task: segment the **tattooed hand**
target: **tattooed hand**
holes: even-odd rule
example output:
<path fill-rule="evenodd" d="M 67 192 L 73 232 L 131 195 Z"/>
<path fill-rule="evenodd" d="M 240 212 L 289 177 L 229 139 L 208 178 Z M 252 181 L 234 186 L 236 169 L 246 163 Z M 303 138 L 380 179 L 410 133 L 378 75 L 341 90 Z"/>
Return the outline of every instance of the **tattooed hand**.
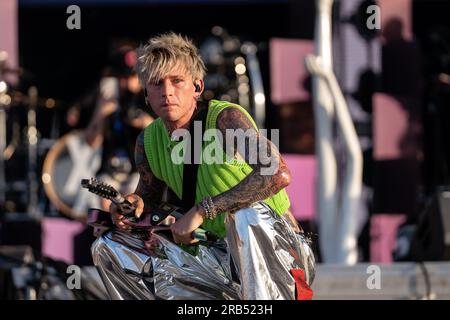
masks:
<path fill-rule="evenodd" d="M 138 218 L 142 214 L 146 214 L 158 207 L 159 203 L 161 202 L 163 193 L 166 187 L 165 183 L 154 176 L 150 168 L 145 154 L 144 145 L 144 132 L 143 130 L 137 139 L 135 149 L 135 162 L 140 176 L 139 181 L 134 194 L 129 196 L 132 203 L 136 201 L 136 208 L 135 214 Z M 112 215 L 112 219 L 118 223 L 124 229 L 130 229 L 131 224 L 123 220 L 123 215 L 114 208 L 113 206 L 110 210 Z"/>
<path fill-rule="evenodd" d="M 198 242 L 198 240 L 192 238 L 192 234 L 197 228 L 201 226 L 204 220 L 205 214 L 203 207 L 196 205 L 188 211 L 185 215 L 174 223 L 171 227 L 171 229 L 175 243 L 190 244 Z"/>

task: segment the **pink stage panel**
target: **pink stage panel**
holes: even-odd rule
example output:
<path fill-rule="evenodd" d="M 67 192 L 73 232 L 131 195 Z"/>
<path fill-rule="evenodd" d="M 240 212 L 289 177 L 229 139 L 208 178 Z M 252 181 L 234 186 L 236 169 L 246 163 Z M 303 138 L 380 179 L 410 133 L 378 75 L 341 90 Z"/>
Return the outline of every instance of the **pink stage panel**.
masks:
<path fill-rule="evenodd" d="M 310 95 L 303 85 L 305 80 L 309 74 L 304 64 L 304 60 L 307 54 L 314 54 L 314 45 L 312 41 L 305 40 L 287 39 L 274 38 L 270 40 L 270 60 L 271 82 L 271 96 L 272 100 L 275 104 L 279 104 L 293 102 L 299 102 L 309 100 Z"/>
<path fill-rule="evenodd" d="M 375 93 L 373 99 L 373 125 L 374 159 L 379 160 L 392 160 L 401 158 L 402 152 L 400 148 L 402 140 L 408 131 L 409 123 L 409 118 L 408 113 L 398 100 L 391 96 L 380 93 Z"/>
<path fill-rule="evenodd" d="M 315 220 L 316 212 L 315 198 L 316 178 L 316 160 L 315 156 L 307 155 L 283 154 L 282 156 L 286 163 L 292 175 L 292 182 L 286 189 L 291 202 L 291 209 L 293 214 L 297 220 Z"/>
<path fill-rule="evenodd" d="M 376 214 L 371 219 L 371 228 L 370 233 L 371 239 L 370 248 L 371 262 L 380 263 L 392 263 L 392 252 L 395 248 L 396 244 L 396 239 L 398 227 L 406 221 L 406 215 L 402 214 Z"/>
<path fill-rule="evenodd" d="M 72 221 L 64 218 L 44 218 L 42 224 L 42 251 L 43 255 L 55 259 L 64 261 L 70 264 L 74 262 L 73 250 L 73 245 L 74 237 L 85 228 L 85 224 L 76 221 Z"/>
<path fill-rule="evenodd" d="M 378 0 L 378 5 L 380 6 L 381 16 L 381 31 L 385 30 L 386 24 L 390 22 L 393 19 L 397 19 L 401 21 L 403 29 L 402 35 L 405 40 L 410 41 L 413 39 L 412 26 L 412 0 Z"/>
<path fill-rule="evenodd" d="M 8 55 L 7 64 L 8 68 L 16 68 L 18 65 L 18 0 L 0 0 L 0 51 L 6 51 Z M 14 84 L 16 83 L 17 77 L 13 74 L 7 74 L 6 79 Z"/>

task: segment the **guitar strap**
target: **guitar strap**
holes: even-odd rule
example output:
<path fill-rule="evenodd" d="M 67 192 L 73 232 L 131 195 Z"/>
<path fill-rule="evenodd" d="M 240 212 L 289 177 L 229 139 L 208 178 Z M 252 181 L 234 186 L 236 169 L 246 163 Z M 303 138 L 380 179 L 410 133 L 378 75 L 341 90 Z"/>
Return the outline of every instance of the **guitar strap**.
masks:
<path fill-rule="evenodd" d="M 186 148 L 185 161 L 183 169 L 183 183 L 181 205 L 185 212 L 191 209 L 195 203 L 198 169 L 202 154 L 203 142 L 203 137 L 206 125 L 206 119 L 208 112 L 208 105 L 203 102 L 198 102 L 197 105 L 198 111 L 190 125 L 189 129 L 190 137 Z M 201 142 L 196 142 L 201 146 L 199 152 L 195 153 L 195 146 L 196 144 L 194 140 L 196 137 L 194 134 L 194 122 L 201 122 L 202 133 L 201 134 Z"/>

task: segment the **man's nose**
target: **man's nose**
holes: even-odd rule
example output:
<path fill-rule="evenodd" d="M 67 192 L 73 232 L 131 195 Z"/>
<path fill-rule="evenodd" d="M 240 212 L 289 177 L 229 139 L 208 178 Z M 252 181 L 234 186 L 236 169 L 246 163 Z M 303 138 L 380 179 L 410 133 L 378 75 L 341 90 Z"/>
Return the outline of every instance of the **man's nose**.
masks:
<path fill-rule="evenodd" d="M 171 83 L 169 82 L 164 82 L 162 85 L 161 92 L 163 97 L 172 96 L 173 94 L 173 87 Z"/>

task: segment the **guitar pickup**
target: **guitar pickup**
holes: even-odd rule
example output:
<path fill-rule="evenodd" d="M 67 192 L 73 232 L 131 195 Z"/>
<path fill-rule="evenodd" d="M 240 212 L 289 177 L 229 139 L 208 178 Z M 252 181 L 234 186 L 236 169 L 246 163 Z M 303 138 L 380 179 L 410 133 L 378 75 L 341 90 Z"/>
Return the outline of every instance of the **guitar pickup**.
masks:
<path fill-rule="evenodd" d="M 176 218 L 177 219 L 181 218 L 183 216 L 182 209 L 179 207 L 166 203 L 162 203 L 155 211 L 150 214 L 150 218 L 152 226 L 153 225 L 157 225 L 161 223 L 163 221 L 170 215 Z"/>

